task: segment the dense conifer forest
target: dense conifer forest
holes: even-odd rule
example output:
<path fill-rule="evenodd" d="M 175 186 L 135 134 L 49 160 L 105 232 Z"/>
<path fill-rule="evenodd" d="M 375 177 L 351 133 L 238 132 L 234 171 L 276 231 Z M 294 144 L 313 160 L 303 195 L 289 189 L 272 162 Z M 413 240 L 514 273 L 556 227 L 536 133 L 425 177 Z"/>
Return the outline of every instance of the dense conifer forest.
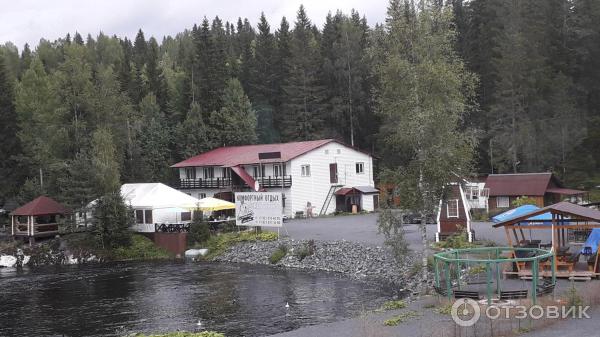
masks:
<path fill-rule="evenodd" d="M 219 146 L 330 138 L 335 138 L 378 155 L 380 168 L 401 166 L 413 153 L 393 141 L 417 129 L 413 120 L 395 118 L 393 111 L 404 108 L 387 99 L 422 83 L 409 76 L 437 73 L 411 71 L 410 64 L 425 68 L 431 63 L 414 60 L 404 64 L 398 45 L 405 43 L 423 54 L 422 60 L 433 59 L 428 51 L 444 55 L 444 63 L 431 62 L 432 67 L 452 66 L 452 77 L 437 76 L 427 83 L 432 106 L 444 106 L 451 112 L 457 110 L 458 131 L 473 141 L 475 152 L 472 173 L 498 173 L 552 171 L 573 187 L 590 189 L 600 184 L 600 2 L 596 0 L 470 0 L 429 1 L 448 15 L 434 16 L 427 29 L 404 29 L 424 22 L 410 19 L 419 9 L 405 1 L 391 0 L 386 23 L 370 23 L 356 10 L 346 14 L 333 9 L 319 28 L 310 20 L 310 8 L 299 7 L 296 17 L 269 23 L 265 17 L 241 18 L 234 22 L 199 16 L 199 22 L 174 36 L 146 36 L 142 27 L 133 40 L 101 33 L 83 36 L 77 31 L 53 41 L 42 39 L 33 47 L 6 42 L 0 46 L 0 201 L 11 198 L 26 201 L 41 193 L 54 196 L 74 209 L 126 182 L 173 182 L 174 171 L 168 166 L 185 158 Z M 426 130 L 437 145 L 449 140 L 435 135 L 444 126 L 440 123 Z"/>

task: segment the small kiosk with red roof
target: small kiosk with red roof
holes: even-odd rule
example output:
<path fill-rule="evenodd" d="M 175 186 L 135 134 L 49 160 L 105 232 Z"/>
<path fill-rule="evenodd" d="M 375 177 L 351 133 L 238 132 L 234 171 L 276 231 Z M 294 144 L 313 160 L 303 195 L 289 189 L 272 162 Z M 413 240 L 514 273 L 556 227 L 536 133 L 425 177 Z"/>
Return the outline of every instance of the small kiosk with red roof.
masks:
<path fill-rule="evenodd" d="M 49 197 L 41 196 L 32 201 L 14 210 L 11 214 L 11 233 L 14 237 L 25 238 L 29 238 L 29 242 L 33 243 L 37 237 L 46 237 L 58 234 L 59 230 L 58 219 L 62 216 L 66 215 L 69 211 L 62 205 Z"/>

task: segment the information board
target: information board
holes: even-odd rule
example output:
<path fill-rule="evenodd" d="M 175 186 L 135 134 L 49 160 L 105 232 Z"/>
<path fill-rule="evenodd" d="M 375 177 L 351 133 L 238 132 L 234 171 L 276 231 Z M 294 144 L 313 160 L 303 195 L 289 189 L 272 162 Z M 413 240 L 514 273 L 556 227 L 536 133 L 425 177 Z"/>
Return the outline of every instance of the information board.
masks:
<path fill-rule="evenodd" d="M 277 192 L 237 192 L 235 196 L 236 226 L 253 226 L 276 227 L 282 227 L 283 223 L 282 204 L 282 194 Z"/>

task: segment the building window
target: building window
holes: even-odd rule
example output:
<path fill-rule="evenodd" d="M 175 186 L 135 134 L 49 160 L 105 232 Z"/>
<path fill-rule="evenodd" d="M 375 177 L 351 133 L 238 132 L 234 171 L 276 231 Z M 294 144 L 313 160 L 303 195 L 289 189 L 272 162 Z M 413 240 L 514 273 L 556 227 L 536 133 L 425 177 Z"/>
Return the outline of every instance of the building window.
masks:
<path fill-rule="evenodd" d="M 310 169 L 310 165 L 302 165 L 301 168 L 301 176 L 304 177 L 309 177 L 311 174 Z"/>
<path fill-rule="evenodd" d="M 510 197 L 503 196 L 499 196 L 501 197 L 497 197 L 497 207 L 500 208 L 508 208 L 510 203 L 509 198 Z"/>
<path fill-rule="evenodd" d="M 142 210 L 135 210 L 136 225 L 137 224 L 143 224 L 144 222 L 144 211 Z"/>
<path fill-rule="evenodd" d="M 185 168 L 185 173 L 186 179 L 196 179 L 196 169 L 193 167 L 189 168 Z"/>
<path fill-rule="evenodd" d="M 364 163 L 362 162 L 357 162 L 355 166 L 356 166 L 356 173 L 359 174 L 364 174 Z"/>
<path fill-rule="evenodd" d="M 231 177 L 231 172 L 230 168 L 222 168 L 222 177 L 228 179 L 232 178 Z"/>
<path fill-rule="evenodd" d="M 275 178 L 276 177 L 282 176 L 283 175 L 281 169 L 281 165 L 273 165 L 273 170 Z"/>
<path fill-rule="evenodd" d="M 204 179 L 210 179 L 214 178 L 214 167 L 206 167 L 203 169 L 204 175 Z"/>
<path fill-rule="evenodd" d="M 329 154 L 329 150 L 327 149 L 325 150 L 324 151 L 325 155 L 328 155 Z"/>
<path fill-rule="evenodd" d="M 447 203 L 447 217 L 450 218 L 457 218 L 459 217 L 458 200 L 459 199 L 455 199 L 453 200 L 449 200 Z"/>
<path fill-rule="evenodd" d="M 148 224 L 152 224 L 153 222 L 152 210 L 146 210 L 144 211 L 145 223 Z"/>
<path fill-rule="evenodd" d="M 206 193 L 199 193 L 198 195 L 200 200 L 201 199 L 206 198 Z"/>
<path fill-rule="evenodd" d="M 182 212 L 181 215 L 181 221 L 191 221 L 191 212 Z"/>

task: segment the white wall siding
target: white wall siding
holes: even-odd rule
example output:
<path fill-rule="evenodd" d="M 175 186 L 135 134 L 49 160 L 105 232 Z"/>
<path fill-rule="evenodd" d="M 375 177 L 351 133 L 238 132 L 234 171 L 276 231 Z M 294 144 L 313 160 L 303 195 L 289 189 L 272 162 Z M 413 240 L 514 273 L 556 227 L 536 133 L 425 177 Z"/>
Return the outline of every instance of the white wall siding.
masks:
<path fill-rule="evenodd" d="M 318 215 L 325 201 L 331 186 L 329 166 L 332 163 L 337 163 L 338 173 L 338 184 L 346 187 L 359 186 L 374 186 L 373 175 L 373 167 L 372 158 L 366 154 L 348 147 L 339 143 L 333 142 L 291 160 L 291 174 L 293 178 L 291 191 L 292 199 L 292 212 L 306 211 L 306 206 L 309 201 L 314 208 L 313 214 Z M 307 177 L 301 177 L 301 169 L 302 165 L 310 165 L 311 176 Z M 325 213 L 329 214 L 335 211 L 336 207 L 335 195 Z M 356 163 L 364 162 L 364 173 L 360 174 L 356 174 Z"/>
<path fill-rule="evenodd" d="M 365 211 L 371 212 L 374 211 L 374 203 L 373 199 L 375 195 L 376 196 L 375 194 L 363 194 L 362 197 L 362 209 Z"/>

